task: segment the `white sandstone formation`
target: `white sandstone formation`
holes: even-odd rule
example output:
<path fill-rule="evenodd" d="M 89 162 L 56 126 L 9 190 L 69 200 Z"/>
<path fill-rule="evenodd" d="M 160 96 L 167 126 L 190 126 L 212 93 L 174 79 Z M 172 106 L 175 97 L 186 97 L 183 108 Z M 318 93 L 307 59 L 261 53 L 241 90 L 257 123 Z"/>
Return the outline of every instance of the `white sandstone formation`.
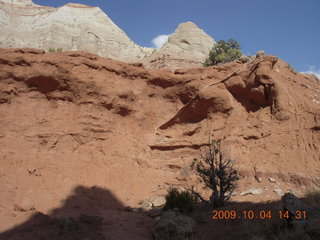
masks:
<path fill-rule="evenodd" d="M 207 34 L 195 24 L 191 22 L 187 22 L 185 23 L 181 23 L 173 34 L 169 38 L 167 43 L 163 45 L 160 49 L 156 51 L 149 57 L 151 67 L 152 64 L 157 65 L 157 68 L 168 67 L 174 69 L 184 67 L 195 67 L 199 66 L 199 63 L 203 63 L 208 56 L 210 51 L 216 42 Z"/>
<path fill-rule="evenodd" d="M 194 24 L 190 22 L 180 24 L 175 33 L 171 35 L 167 43 L 159 49 L 141 47 L 136 44 L 98 7 L 91 7 L 80 4 L 68 4 L 58 8 L 40 6 L 35 4 L 30 0 L 0 0 L 0 47 L 5 48 L 20 48 L 24 47 L 44 49 L 45 50 L 61 48 L 64 51 L 84 51 L 126 62 L 141 62 L 149 67 L 156 68 L 167 68 L 174 69 L 188 67 L 199 66 L 202 64 L 215 43 L 212 38 Z"/>

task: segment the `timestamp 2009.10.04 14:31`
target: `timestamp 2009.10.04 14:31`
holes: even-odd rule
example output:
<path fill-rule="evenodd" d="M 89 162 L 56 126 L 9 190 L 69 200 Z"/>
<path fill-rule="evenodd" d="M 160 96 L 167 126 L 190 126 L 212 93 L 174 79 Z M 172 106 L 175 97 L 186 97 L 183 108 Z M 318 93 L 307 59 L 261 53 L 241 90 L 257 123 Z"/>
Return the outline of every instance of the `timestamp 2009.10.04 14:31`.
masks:
<path fill-rule="evenodd" d="M 297 220 L 301 219 L 306 219 L 307 217 L 307 212 L 304 210 L 292 212 L 282 210 L 277 212 L 276 213 L 269 210 L 267 211 L 262 210 L 258 211 L 253 211 L 251 210 L 247 211 L 223 210 L 217 211 L 219 210 L 215 210 L 211 212 L 213 213 L 212 219 L 215 220 L 222 220 L 227 219 L 225 220 L 231 219 L 229 220 L 240 219 L 250 219 L 248 220 L 256 219 L 260 219 L 262 220 L 267 219 L 271 219 L 276 217 L 280 219 L 297 219 Z"/>

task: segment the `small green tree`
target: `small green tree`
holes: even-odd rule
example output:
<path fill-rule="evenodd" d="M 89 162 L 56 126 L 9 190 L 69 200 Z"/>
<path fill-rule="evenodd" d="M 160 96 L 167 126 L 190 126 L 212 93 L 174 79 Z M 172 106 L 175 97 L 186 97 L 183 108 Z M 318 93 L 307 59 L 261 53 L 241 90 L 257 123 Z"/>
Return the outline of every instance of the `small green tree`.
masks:
<path fill-rule="evenodd" d="M 227 42 L 228 47 L 231 49 L 238 49 L 239 51 L 240 47 L 240 44 L 234 39 L 229 39 Z"/>
<path fill-rule="evenodd" d="M 237 41 L 233 39 L 229 39 L 227 42 L 223 40 L 220 40 L 212 49 L 209 54 L 209 57 L 205 60 L 204 65 L 205 66 L 210 66 L 219 64 L 233 61 L 241 57 L 242 53 L 240 49 L 240 45 Z"/>
<path fill-rule="evenodd" d="M 206 146 L 205 152 L 201 154 L 202 161 L 197 164 L 197 171 L 198 173 L 204 181 L 207 187 L 208 187 L 212 190 L 212 194 L 210 200 L 214 207 L 219 207 L 224 205 L 226 201 L 230 199 L 236 187 L 236 182 L 238 179 L 238 175 L 237 171 L 233 167 L 234 162 L 231 159 L 227 154 L 223 153 L 221 149 L 221 140 L 217 141 L 213 140 L 211 143 L 210 139 L 207 148 Z"/>
<path fill-rule="evenodd" d="M 176 188 L 171 188 L 166 196 L 166 203 L 164 207 L 162 208 L 165 210 L 173 209 L 177 208 L 181 212 L 185 214 L 189 214 L 194 208 L 197 198 L 191 193 L 187 191 L 183 191 L 179 192 Z"/>

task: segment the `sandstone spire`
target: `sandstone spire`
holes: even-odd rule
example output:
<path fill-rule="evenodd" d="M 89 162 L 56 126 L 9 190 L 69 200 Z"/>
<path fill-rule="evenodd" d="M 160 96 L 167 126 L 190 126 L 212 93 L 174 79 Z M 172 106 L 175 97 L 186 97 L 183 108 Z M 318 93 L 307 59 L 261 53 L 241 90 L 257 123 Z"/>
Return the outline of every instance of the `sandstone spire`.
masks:
<path fill-rule="evenodd" d="M 191 22 L 186 22 L 180 24 L 174 33 L 169 37 L 168 42 L 164 45 L 150 57 L 150 64 L 156 64 L 165 67 L 169 66 L 171 68 L 196 67 L 203 63 L 215 43 L 215 41 L 207 34 L 195 24 Z"/>

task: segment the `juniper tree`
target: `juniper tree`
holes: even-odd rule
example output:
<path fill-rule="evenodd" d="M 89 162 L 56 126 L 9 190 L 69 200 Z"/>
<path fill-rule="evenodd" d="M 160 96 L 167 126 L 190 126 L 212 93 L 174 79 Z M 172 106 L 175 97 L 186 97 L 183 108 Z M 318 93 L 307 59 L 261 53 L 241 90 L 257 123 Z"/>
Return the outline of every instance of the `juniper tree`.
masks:
<path fill-rule="evenodd" d="M 208 187 L 212 190 L 212 194 L 210 198 L 210 202 L 212 203 L 213 207 L 219 207 L 224 205 L 226 201 L 230 199 L 236 187 L 236 182 L 238 179 L 238 174 L 234 167 L 234 162 L 228 154 L 224 153 L 221 149 L 221 140 L 217 141 L 213 140 L 211 143 L 209 139 L 209 142 L 205 149 L 201 154 L 202 161 L 197 164 L 197 171 L 198 173 L 204 181 L 207 187 Z"/>
<path fill-rule="evenodd" d="M 237 41 L 233 39 L 229 39 L 227 42 L 223 40 L 220 40 L 212 49 L 209 54 L 209 57 L 205 60 L 204 65 L 204 66 L 208 66 L 215 65 L 223 63 L 230 62 L 239 58 L 243 55 L 240 49 L 240 45 Z"/>

